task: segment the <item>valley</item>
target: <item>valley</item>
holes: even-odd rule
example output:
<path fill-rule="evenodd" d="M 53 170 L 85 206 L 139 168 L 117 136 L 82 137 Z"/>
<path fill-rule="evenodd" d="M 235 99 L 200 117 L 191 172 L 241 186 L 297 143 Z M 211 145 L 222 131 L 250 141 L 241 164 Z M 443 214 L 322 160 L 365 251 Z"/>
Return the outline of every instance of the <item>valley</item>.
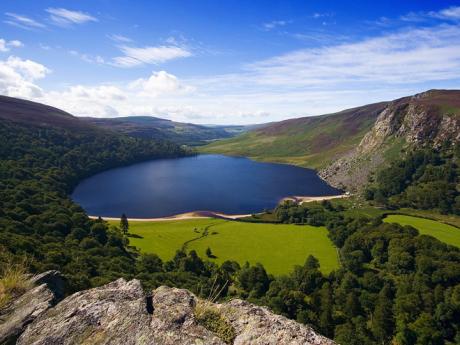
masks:
<path fill-rule="evenodd" d="M 408 98 L 357 108 L 331 115 L 275 123 L 253 129 L 239 135 L 196 148 L 162 139 L 143 138 L 134 133 L 93 124 L 52 107 L 9 97 L 0 98 L 0 206 L 0 263 L 5 267 L 0 278 L 0 311 L 31 288 L 25 283 L 27 272 L 61 271 L 66 280 L 66 294 L 104 285 L 119 278 L 136 279 L 148 290 L 164 285 L 187 289 L 204 298 L 219 289 L 220 299 L 242 298 L 268 307 L 274 312 L 312 326 L 315 330 L 344 344 L 353 344 L 354 329 L 367 323 L 349 324 L 371 317 L 385 304 L 399 306 L 391 318 L 404 326 L 392 326 L 389 335 L 399 337 L 407 328 L 418 334 L 413 322 L 427 317 L 415 303 L 421 303 L 434 314 L 430 319 L 433 329 L 457 327 L 455 314 L 445 315 L 442 328 L 431 303 L 418 302 L 418 292 L 435 290 L 444 297 L 437 308 L 455 308 L 460 262 L 460 201 L 458 187 L 458 161 L 459 153 L 457 92 L 431 91 Z M 134 219 L 168 216 L 198 210 L 199 218 L 152 221 Z M 359 336 L 360 344 L 376 344 L 377 332 L 367 331 Z M 237 220 L 223 219 L 219 212 L 250 215 Z M 289 164 L 260 163 L 246 158 L 225 156 L 220 154 L 240 155 L 259 160 Z M 328 183 L 347 191 L 346 197 L 340 197 L 343 192 Z M 299 166 L 319 169 L 320 178 L 316 172 Z M 129 215 L 124 221 L 118 220 L 122 213 Z M 107 222 L 99 216 L 113 216 Z M 321 199 L 325 195 L 340 196 Z"/>
<path fill-rule="evenodd" d="M 460 0 L 416 1 L 182 0 L 9 1 L 2 1 L 0 29 L 0 345 L 460 345 Z"/>

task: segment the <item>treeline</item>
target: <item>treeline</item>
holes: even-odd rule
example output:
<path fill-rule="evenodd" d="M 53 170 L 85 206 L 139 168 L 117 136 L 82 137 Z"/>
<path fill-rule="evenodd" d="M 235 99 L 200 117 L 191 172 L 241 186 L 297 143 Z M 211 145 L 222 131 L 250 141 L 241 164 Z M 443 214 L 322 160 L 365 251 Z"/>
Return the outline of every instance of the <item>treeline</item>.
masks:
<path fill-rule="evenodd" d="M 273 213 L 277 221 L 282 223 L 305 224 L 316 226 L 324 226 L 329 219 L 339 217 L 339 212 L 346 210 L 342 205 L 333 205 L 329 200 L 325 200 L 320 203 L 313 203 L 303 204 L 288 200 L 278 205 L 275 209 Z"/>
<path fill-rule="evenodd" d="M 182 156 L 188 153 L 173 143 L 136 139 L 90 128 L 68 128 L 33 127 L 1 120 L 0 125 L 0 265 L 4 265 L 8 261 L 21 260 L 25 255 L 33 272 L 39 272 L 51 269 L 61 270 L 68 279 L 70 292 L 96 285 L 125 275 L 128 268 L 135 263 L 135 257 L 125 249 L 126 241 L 121 234 L 110 230 L 106 225 L 90 220 L 81 208 L 70 200 L 68 194 L 81 179 L 105 169 L 153 158 Z"/>
<path fill-rule="evenodd" d="M 460 183 L 459 174 L 460 143 L 453 148 L 444 148 L 439 150 L 429 149 L 418 150 L 409 153 L 403 157 L 392 162 L 390 166 L 380 171 L 376 176 L 375 180 L 365 192 L 366 200 L 372 200 L 381 205 L 398 208 L 403 207 L 408 207 L 420 209 L 436 209 L 445 214 L 449 213 L 460 214 L 460 192 L 457 187 Z"/>

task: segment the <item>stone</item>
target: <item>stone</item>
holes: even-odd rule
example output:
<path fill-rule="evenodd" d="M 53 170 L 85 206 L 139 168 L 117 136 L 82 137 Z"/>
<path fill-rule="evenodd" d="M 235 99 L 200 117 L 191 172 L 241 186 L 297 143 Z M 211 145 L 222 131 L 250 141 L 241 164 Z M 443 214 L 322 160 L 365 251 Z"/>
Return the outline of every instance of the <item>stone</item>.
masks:
<path fill-rule="evenodd" d="M 162 286 L 154 290 L 151 295 L 144 294 L 140 282 L 136 280 L 127 281 L 119 279 L 106 285 L 77 293 L 66 298 L 54 307 L 43 313 L 30 324 L 18 340 L 18 345 L 73 344 L 146 344 L 225 345 L 226 343 L 216 334 L 199 324 L 195 318 L 195 306 L 203 302 L 187 290 Z M 334 342 L 314 332 L 312 328 L 272 313 L 269 309 L 256 306 L 242 300 L 234 300 L 223 304 L 205 303 L 218 312 L 235 330 L 234 344 L 299 344 L 332 345 Z"/>
<path fill-rule="evenodd" d="M 7 343 L 13 343 L 16 339 L 23 331 L 28 324 L 29 324 L 59 301 L 63 297 L 64 289 L 64 281 L 61 275 L 58 271 L 48 271 L 31 278 L 30 281 L 32 288 L 11 302 L 0 310 L 0 344 Z"/>

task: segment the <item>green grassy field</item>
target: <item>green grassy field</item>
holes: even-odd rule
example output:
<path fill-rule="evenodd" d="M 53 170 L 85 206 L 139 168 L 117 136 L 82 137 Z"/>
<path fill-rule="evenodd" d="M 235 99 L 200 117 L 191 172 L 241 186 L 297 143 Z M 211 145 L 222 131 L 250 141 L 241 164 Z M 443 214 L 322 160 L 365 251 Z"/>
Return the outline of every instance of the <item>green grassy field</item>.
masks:
<path fill-rule="evenodd" d="M 419 230 L 420 234 L 424 234 L 432 236 L 443 242 L 459 247 L 460 247 L 460 229 L 450 225 L 433 220 L 410 216 L 402 215 L 388 215 L 384 220 L 385 222 L 394 223 L 398 223 L 402 225 L 410 225 Z"/>
<path fill-rule="evenodd" d="M 336 249 L 327 236 L 327 230 L 323 227 L 268 224 L 255 224 L 208 218 L 176 221 L 152 222 L 130 222 L 130 232 L 143 238 L 130 237 L 130 244 L 135 246 L 143 252 L 157 254 L 164 260 L 170 260 L 178 249 L 182 247 L 185 242 L 190 241 L 186 246 L 187 250 L 196 250 L 201 258 L 206 258 L 205 251 L 209 246 L 216 258 L 209 260 L 221 263 L 226 260 L 234 260 L 243 265 L 246 261 L 252 264 L 261 262 L 270 274 L 278 275 L 290 272 L 294 265 L 300 265 L 304 263 L 308 255 L 312 254 L 319 259 L 322 272 L 327 273 L 339 267 Z M 201 237 L 207 228 L 207 236 Z M 119 225 L 114 220 L 113 225 Z"/>

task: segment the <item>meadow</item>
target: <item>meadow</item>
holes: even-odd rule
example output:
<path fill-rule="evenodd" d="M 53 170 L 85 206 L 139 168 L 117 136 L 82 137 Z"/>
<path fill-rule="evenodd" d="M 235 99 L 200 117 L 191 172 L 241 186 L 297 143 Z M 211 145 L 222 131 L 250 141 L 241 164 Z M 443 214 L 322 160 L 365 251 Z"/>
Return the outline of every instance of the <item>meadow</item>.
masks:
<path fill-rule="evenodd" d="M 135 237 L 130 237 L 130 245 L 136 246 L 141 252 L 158 254 L 163 260 L 170 260 L 178 249 L 185 247 L 186 250 L 196 250 L 199 256 L 220 264 L 226 260 L 234 260 L 243 265 L 247 260 L 250 264 L 261 263 L 270 274 L 279 275 L 290 272 L 294 265 L 302 265 L 310 254 L 314 256 L 320 261 L 321 269 L 326 274 L 339 267 L 338 257 L 336 249 L 327 236 L 327 229 L 323 227 L 315 227 L 306 225 L 270 224 L 263 224 L 247 223 L 208 218 L 187 220 L 155 222 L 137 221 L 131 221 L 129 231 Z M 211 248 L 214 258 L 206 258 L 206 248 Z M 114 220 L 111 224 L 118 225 Z"/>
<path fill-rule="evenodd" d="M 404 215 L 388 215 L 384 220 L 385 222 L 392 223 L 398 223 L 402 225 L 410 225 L 417 229 L 421 235 L 422 234 L 429 235 L 441 241 L 455 246 L 460 247 L 460 229 L 450 225 L 437 221 L 429 219 L 423 218 Z"/>

